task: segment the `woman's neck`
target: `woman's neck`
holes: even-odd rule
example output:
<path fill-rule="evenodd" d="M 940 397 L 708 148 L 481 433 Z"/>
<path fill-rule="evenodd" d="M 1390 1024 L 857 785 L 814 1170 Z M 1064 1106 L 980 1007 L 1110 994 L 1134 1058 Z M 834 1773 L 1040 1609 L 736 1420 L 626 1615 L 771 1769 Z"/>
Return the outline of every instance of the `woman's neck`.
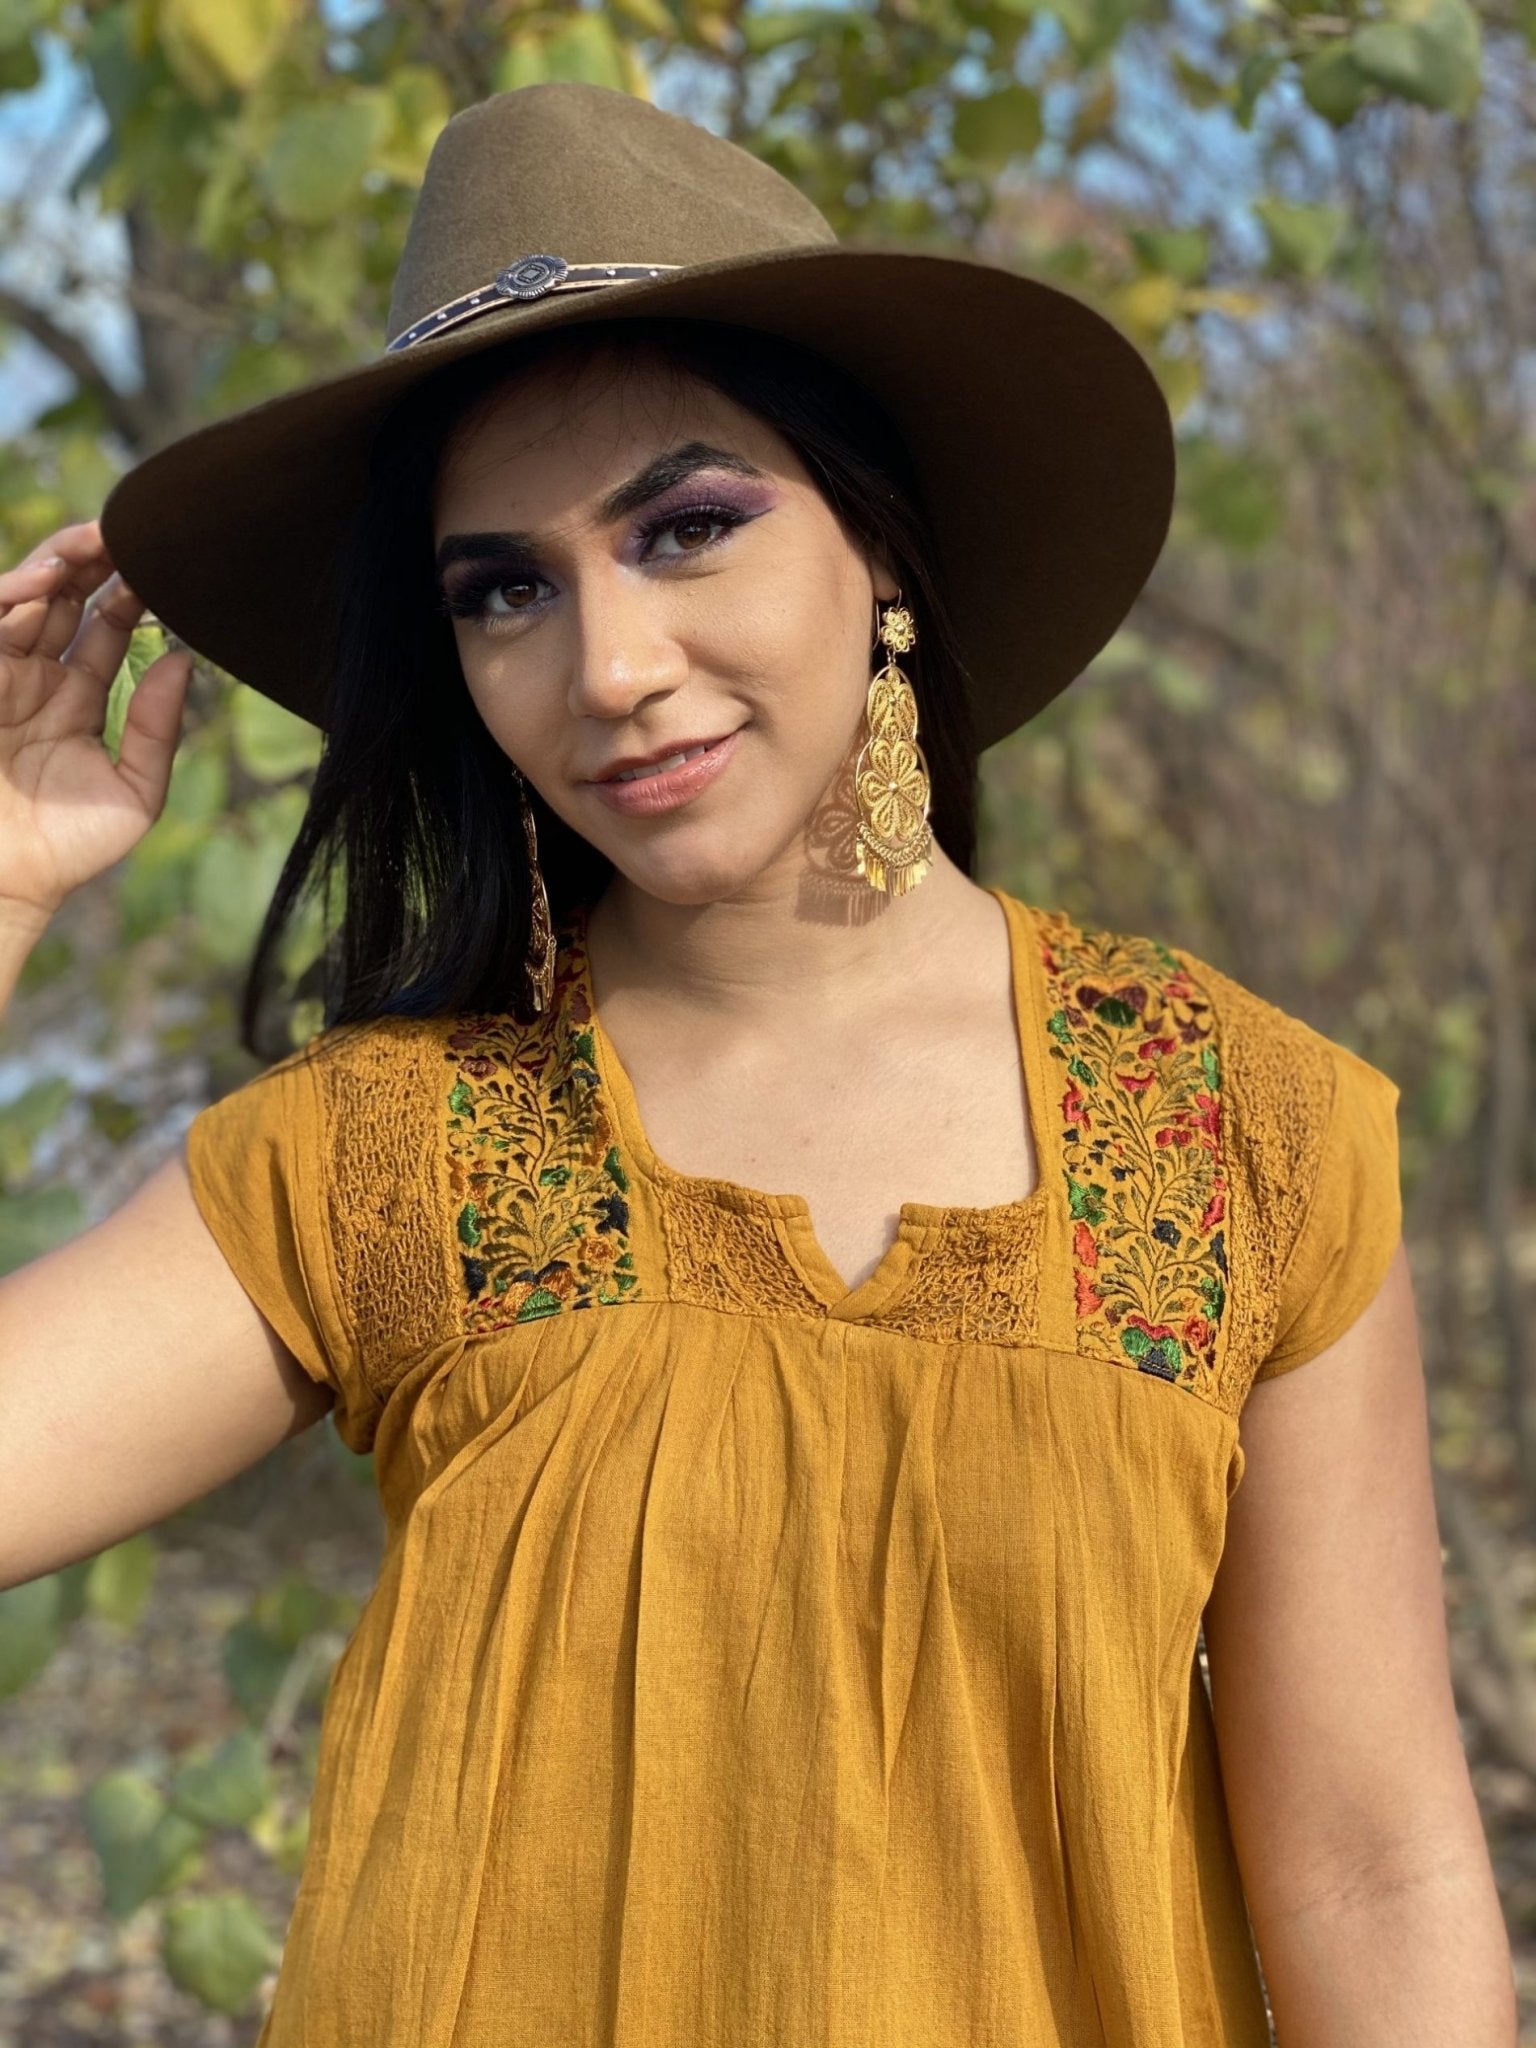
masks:
<path fill-rule="evenodd" d="M 688 1015 L 765 1021 L 797 1010 L 858 1012 L 912 981 L 923 983 L 973 919 L 990 926 L 997 906 L 936 845 L 927 877 L 904 897 L 881 899 L 872 918 L 833 924 L 806 912 L 798 874 L 764 878 L 751 891 L 703 905 L 675 905 L 651 896 L 616 875 L 587 920 L 595 975 L 605 986 Z"/>

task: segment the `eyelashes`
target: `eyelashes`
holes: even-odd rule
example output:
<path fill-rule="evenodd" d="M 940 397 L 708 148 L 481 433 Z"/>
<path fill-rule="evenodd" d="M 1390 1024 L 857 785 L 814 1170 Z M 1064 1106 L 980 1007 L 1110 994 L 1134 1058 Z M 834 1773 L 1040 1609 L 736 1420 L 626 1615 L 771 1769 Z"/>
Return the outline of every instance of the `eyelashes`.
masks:
<path fill-rule="evenodd" d="M 499 613 L 487 613 L 487 600 L 502 591 L 547 581 L 533 570 L 512 568 L 504 561 L 488 560 L 462 574 L 440 596 L 440 611 L 452 618 L 467 618 L 504 624 L 517 617 L 538 612 L 543 600 L 513 606 Z M 671 561 L 690 560 L 706 554 L 725 543 L 734 531 L 757 515 L 728 504 L 700 502 L 668 513 L 642 526 L 639 531 L 646 550 L 658 536 L 692 523 L 708 522 L 724 530 L 698 545 L 666 558 Z"/>

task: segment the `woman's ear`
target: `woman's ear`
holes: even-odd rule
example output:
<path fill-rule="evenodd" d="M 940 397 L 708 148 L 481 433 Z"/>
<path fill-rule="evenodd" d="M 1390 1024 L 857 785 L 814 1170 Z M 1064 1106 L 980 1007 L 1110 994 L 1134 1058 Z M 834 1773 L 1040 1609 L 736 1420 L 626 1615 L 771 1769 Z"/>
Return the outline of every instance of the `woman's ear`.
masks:
<path fill-rule="evenodd" d="M 870 564 L 873 591 L 876 598 L 884 604 L 896 599 L 900 585 L 884 557 L 876 557 Z"/>

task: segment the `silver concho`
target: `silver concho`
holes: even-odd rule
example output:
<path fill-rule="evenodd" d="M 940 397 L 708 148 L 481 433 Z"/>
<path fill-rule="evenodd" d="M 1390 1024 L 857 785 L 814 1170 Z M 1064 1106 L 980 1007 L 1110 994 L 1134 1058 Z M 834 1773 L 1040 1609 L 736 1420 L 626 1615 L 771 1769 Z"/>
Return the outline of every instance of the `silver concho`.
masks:
<path fill-rule="evenodd" d="M 494 288 L 499 295 L 517 300 L 534 300 L 560 284 L 571 267 L 563 257 L 546 254 L 532 254 L 515 261 L 497 274 Z"/>

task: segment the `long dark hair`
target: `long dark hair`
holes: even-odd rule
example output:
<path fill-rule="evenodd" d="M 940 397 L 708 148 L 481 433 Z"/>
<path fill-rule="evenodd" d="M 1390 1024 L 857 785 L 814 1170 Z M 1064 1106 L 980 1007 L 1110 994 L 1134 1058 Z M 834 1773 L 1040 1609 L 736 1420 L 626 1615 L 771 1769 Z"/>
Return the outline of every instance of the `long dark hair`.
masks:
<path fill-rule="evenodd" d="M 567 356 L 575 366 L 602 350 L 624 367 L 642 353 L 704 383 L 772 427 L 792 446 L 856 545 L 889 561 L 918 624 L 917 649 L 902 661 L 918 697 L 922 742 L 930 771 L 934 836 L 963 872 L 974 872 L 978 757 L 968 687 L 938 574 L 936 551 L 908 450 L 887 414 L 851 376 L 813 352 L 759 331 L 693 321 L 615 320 L 558 329 L 473 356 L 414 387 L 378 431 L 368 487 L 340 566 L 341 601 L 335 644 L 328 652 L 328 732 L 303 819 L 260 931 L 242 996 L 241 1042 L 263 1060 L 291 1051 L 289 1021 L 295 1001 L 318 999 L 326 1027 L 384 1016 L 495 1012 L 527 1017 L 531 893 L 515 768 L 486 729 L 463 681 L 452 631 L 435 589 L 430 505 L 438 462 L 449 434 L 512 373 Z M 546 884 L 556 920 L 600 895 L 613 865 L 530 792 Z M 322 906 L 330 930 L 322 953 L 290 988 L 280 971 L 284 934 L 303 906 Z"/>

